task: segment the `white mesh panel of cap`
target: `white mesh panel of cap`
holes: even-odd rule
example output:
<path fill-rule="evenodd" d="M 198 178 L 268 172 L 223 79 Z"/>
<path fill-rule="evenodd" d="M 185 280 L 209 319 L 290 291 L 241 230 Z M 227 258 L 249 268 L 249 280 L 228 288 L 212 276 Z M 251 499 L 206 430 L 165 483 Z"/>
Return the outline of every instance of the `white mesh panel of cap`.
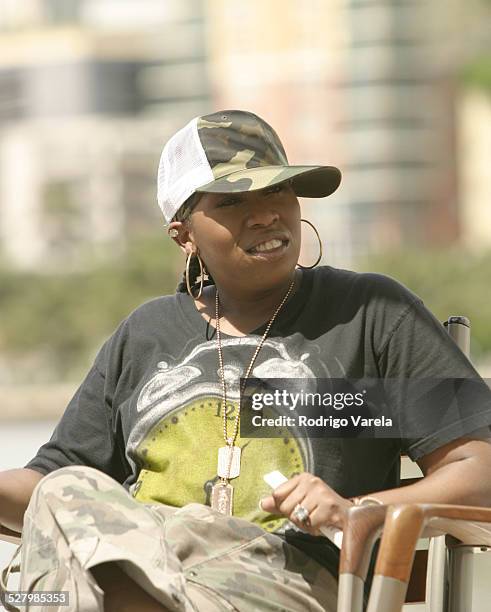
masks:
<path fill-rule="evenodd" d="M 164 147 L 160 160 L 158 172 L 158 187 L 157 200 L 167 222 L 169 222 L 186 199 L 198 188 L 214 180 L 214 176 L 199 138 L 197 127 L 198 116 L 196 117 L 170 138 Z"/>

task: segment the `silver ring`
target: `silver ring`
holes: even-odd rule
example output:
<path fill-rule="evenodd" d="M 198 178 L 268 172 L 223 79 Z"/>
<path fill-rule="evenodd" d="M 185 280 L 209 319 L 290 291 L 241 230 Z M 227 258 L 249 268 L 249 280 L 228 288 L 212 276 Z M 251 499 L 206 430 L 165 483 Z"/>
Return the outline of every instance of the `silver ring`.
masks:
<path fill-rule="evenodd" d="M 302 523 L 306 523 L 308 521 L 309 517 L 309 511 L 304 507 L 299 504 L 298 503 L 292 514 L 292 517 Z"/>

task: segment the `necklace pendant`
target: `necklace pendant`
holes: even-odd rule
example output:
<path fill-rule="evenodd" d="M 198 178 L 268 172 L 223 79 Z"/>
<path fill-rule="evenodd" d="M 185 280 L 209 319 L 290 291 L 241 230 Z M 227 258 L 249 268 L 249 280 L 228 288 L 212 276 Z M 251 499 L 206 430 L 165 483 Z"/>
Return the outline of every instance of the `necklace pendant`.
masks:
<path fill-rule="evenodd" d="M 241 449 L 237 446 L 227 446 L 219 448 L 218 453 L 218 458 L 217 473 L 220 478 L 230 479 L 235 478 L 240 475 L 240 469 Z"/>
<path fill-rule="evenodd" d="M 233 497 L 233 487 L 229 483 L 219 482 L 212 486 L 211 497 L 211 508 L 216 511 L 224 515 L 230 516 L 232 515 Z"/>

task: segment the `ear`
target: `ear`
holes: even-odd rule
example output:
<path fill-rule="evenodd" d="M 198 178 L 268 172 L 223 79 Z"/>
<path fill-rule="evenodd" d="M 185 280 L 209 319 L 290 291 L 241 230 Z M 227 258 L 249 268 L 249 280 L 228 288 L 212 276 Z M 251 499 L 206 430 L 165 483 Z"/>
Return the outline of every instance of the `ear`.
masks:
<path fill-rule="evenodd" d="M 174 221 L 169 224 L 167 231 L 170 238 L 180 247 L 183 252 L 187 255 L 196 251 L 196 248 L 188 224 L 185 222 Z"/>

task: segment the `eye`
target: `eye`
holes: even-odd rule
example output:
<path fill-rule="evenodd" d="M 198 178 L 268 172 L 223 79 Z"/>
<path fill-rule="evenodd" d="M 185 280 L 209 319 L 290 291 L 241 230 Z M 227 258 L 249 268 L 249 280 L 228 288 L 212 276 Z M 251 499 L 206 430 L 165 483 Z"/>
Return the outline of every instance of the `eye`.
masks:
<path fill-rule="evenodd" d="M 241 198 L 235 195 L 231 195 L 219 201 L 217 207 L 221 208 L 222 207 L 227 207 L 236 205 L 241 203 Z"/>
<path fill-rule="evenodd" d="M 264 193 L 267 195 L 268 194 L 275 194 L 281 192 L 285 190 L 287 183 L 283 182 L 264 189 Z"/>

